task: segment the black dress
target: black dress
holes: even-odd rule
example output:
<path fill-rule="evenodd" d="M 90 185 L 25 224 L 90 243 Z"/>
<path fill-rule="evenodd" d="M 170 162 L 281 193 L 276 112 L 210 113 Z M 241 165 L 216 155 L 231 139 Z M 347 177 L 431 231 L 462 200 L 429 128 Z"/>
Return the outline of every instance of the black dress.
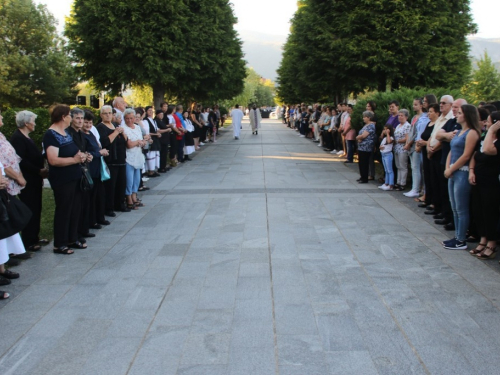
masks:
<path fill-rule="evenodd" d="M 100 123 L 96 127 L 99 133 L 101 146 L 109 151 L 109 155 L 105 159 L 110 171 L 110 179 L 104 182 L 106 201 L 106 214 L 112 215 L 115 210 L 125 211 L 126 168 L 126 140 L 124 135 L 120 134 L 116 136 L 112 142 L 109 137 L 115 130 L 107 127 L 104 123 Z"/>
<path fill-rule="evenodd" d="M 422 161 L 424 177 L 425 191 L 425 203 L 429 205 L 433 200 L 433 193 L 431 179 L 430 161 L 427 156 L 427 147 L 425 146 L 421 148 Z M 429 140 L 434 127 L 434 125 L 430 126 L 430 121 L 424 130 L 421 135 L 421 139 L 425 141 Z"/>
<path fill-rule="evenodd" d="M 26 137 L 18 128 L 11 137 L 10 142 L 16 151 L 17 155 L 21 156 L 20 169 L 26 181 L 26 187 L 20 191 L 19 197 L 30 209 L 33 212 L 31 218 L 21 235 L 25 248 L 38 244 L 41 218 L 42 204 L 43 179 L 40 174 L 40 170 L 44 168 L 44 158 L 41 152 L 30 137 Z"/>

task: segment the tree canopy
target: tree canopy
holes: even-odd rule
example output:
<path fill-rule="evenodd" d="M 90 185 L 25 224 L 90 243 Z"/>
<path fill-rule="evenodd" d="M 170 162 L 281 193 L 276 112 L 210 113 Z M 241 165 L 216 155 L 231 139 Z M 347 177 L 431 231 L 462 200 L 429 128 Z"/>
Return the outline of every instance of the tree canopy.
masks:
<path fill-rule="evenodd" d="M 444 1 L 416 0 L 410 3 L 402 1 L 384 0 L 343 1 L 337 0 L 299 0 L 299 7 L 292 21 L 291 33 L 284 47 L 283 59 L 278 72 L 279 96 L 288 101 L 333 99 L 338 95 L 356 94 L 368 89 L 383 90 L 402 87 L 461 87 L 469 77 L 470 65 L 468 54 L 470 48 L 465 36 L 476 31 L 476 27 L 473 23 L 468 0 Z"/>
<path fill-rule="evenodd" d="M 241 43 L 233 27 L 236 20 L 228 0 L 147 0 L 139 2 L 132 0 L 108 0 L 103 7 L 103 0 L 74 0 L 71 16 L 67 21 L 65 33 L 69 40 L 83 78 L 90 79 L 101 89 L 121 92 L 127 85 L 149 86 L 153 88 L 154 103 L 158 106 L 166 94 L 187 101 L 198 101 L 230 98 L 242 91 L 245 70 Z"/>
<path fill-rule="evenodd" d="M 472 74 L 471 80 L 463 89 L 464 93 L 468 95 L 477 103 L 480 101 L 494 101 L 500 99 L 500 73 L 496 68 L 486 50 L 484 54 L 477 63 L 477 67 Z"/>
<path fill-rule="evenodd" d="M 76 93 L 74 89 L 76 78 L 71 62 L 64 49 L 64 45 L 61 39 L 57 36 L 54 18 L 43 5 L 35 5 L 32 0 L 0 0 L 0 100 L 4 106 L 15 107 L 28 107 L 47 106 L 55 102 L 63 102 L 74 97 Z"/>

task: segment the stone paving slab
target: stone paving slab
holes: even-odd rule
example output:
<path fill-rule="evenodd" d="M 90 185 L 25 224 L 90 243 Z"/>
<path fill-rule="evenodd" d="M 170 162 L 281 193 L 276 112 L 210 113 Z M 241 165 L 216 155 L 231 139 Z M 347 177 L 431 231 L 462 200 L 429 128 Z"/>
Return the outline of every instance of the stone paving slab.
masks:
<path fill-rule="evenodd" d="M 95 238 L 89 240 L 89 248 L 68 257 L 51 254 L 49 246 L 18 267 L 22 277 L 6 288 L 13 296 L 0 304 L 0 374 L 302 374 L 498 374 L 500 334 L 500 265 L 496 261 L 484 262 L 471 258 L 466 251 L 445 251 L 439 242 L 451 235 L 438 229 L 413 201 L 396 192 L 380 192 L 375 184 L 357 185 L 357 164 L 344 165 L 338 157 L 324 152 L 277 121 L 266 120 L 258 136 L 252 135 L 246 122 L 240 140 L 233 140 L 231 128 L 224 130 L 217 143 L 207 145 L 189 162 L 148 183 L 152 189 L 143 195 L 145 207 L 130 213 L 120 214 Z"/>

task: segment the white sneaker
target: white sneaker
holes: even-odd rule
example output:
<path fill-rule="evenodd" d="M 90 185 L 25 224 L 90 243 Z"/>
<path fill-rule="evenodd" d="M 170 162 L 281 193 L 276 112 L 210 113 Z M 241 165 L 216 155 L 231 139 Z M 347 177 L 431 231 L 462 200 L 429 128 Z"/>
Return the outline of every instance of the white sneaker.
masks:
<path fill-rule="evenodd" d="M 322 144 L 320 143 L 316 146 L 321 147 L 322 147 Z"/>
<path fill-rule="evenodd" d="M 200 146 L 204 146 L 206 144 L 202 142 L 199 143 Z"/>
<path fill-rule="evenodd" d="M 389 185 L 384 185 L 386 186 L 381 187 L 381 191 L 382 190 L 386 191 L 393 190 Z"/>
<path fill-rule="evenodd" d="M 142 177 L 142 181 L 145 182 L 146 182 L 150 179 L 147 177 Z"/>
<path fill-rule="evenodd" d="M 420 196 L 418 192 L 411 190 L 411 191 L 404 194 L 407 198 L 408 197 L 412 198 Z"/>
<path fill-rule="evenodd" d="M 333 149 L 331 153 L 337 153 L 338 152 L 335 148 L 334 151 Z"/>
<path fill-rule="evenodd" d="M 380 189 L 384 189 L 384 187 L 389 186 L 385 184 L 383 184 L 377 187 Z"/>
<path fill-rule="evenodd" d="M 338 155 L 343 155 L 344 153 L 344 151 L 340 150 L 342 151 L 338 151 L 337 154 Z"/>

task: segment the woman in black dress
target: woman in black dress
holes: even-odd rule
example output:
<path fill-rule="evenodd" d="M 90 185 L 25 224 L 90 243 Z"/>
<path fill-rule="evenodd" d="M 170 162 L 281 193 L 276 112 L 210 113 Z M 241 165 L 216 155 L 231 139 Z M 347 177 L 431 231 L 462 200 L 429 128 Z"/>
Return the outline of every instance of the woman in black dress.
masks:
<path fill-rule="evenodd" d="M 48 244 L 48 240 L 39 238 L 42 204 L 42 199 L 43 179 L 48 177 L 48 170 L 44 165 L 44 159 L 41 152 L 30 137 L 29 134 L 35 131 L 37 115 L 29 111 L 20 111 L 16 116 L 16 124 L 18 128 L 11 137 L 10 142 L 16 151 L 17 155 L 21 156 L 20 169 L 26 181 L 26 187 L 20 192 L 19 197 L 32 211 L 32 216 L 26 228 L 22 231 L 21 235 L 25 248 L 30 251 L 37 251 L 41 249 L 40 245 Z"/>
<path fill-rule="evenodd" d="M 105 215 L 112 217 L 116 216 L 114 211 L 131 212 L 125 205 L 126 171 L 126 137 L 123 133 L 124 129 L 119 126 L 112 123 L 112 107 L 107 105 L 102 107 L 100 113 L 102 122 L 96 126 L 100 136 L 100 141 L 102 148 L 108 149 L 109 155 L 105 159 L 110 171 L 110 179 L 104 182 L 106 200 Z"/>

